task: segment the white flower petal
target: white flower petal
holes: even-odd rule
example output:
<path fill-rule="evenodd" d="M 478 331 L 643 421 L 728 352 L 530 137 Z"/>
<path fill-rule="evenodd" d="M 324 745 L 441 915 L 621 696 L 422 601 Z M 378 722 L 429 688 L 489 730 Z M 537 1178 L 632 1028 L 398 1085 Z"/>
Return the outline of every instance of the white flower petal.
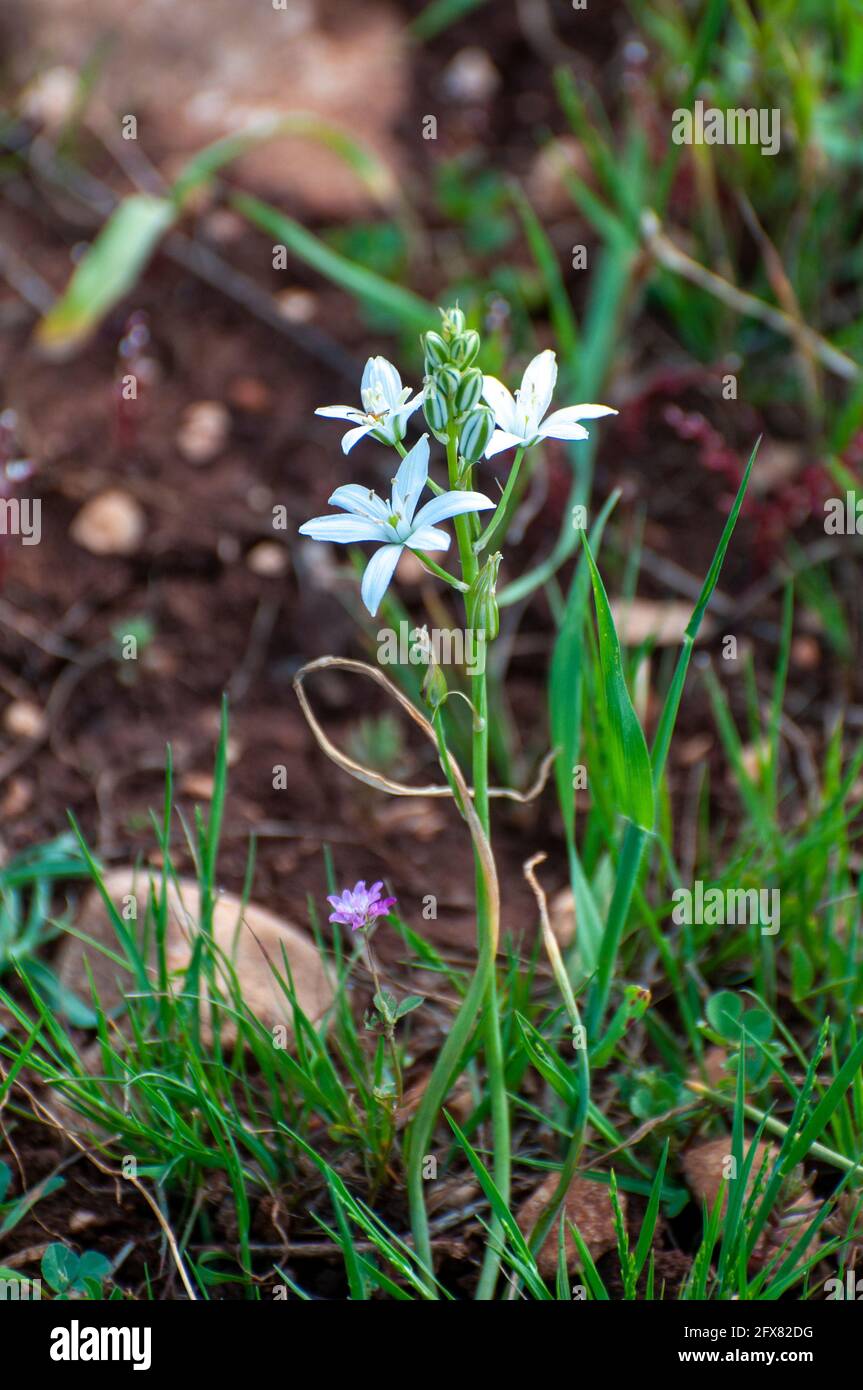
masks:
<path fill-rule="evenodd" d="M 544 421 L 545 425 L 560 421 L 568 422 L 595 419 L 610 415 L 615 415 L 619 413 L 614 409 L 605 405 L 593 404 L 579 404 L 567 407 L 554 412 Z"/>
<path fill-rule="evenodd" d="M 527 413 L 534 432 L 549 408 L 555 387 L 558 370 L 554 350 L 548 349 L 533 358 L 525 370 L 518 394 L 518 414 Z M 518 428 L 523 423 L 519 417 Z"/>
<path fill-rule="evenodd" d="M 369 489 L 359 484 L 347 484 L 337 488 L 328 500 L 330 505 L 339 507 L 344 510 L 365 518 L 383 523 L 387 521 L 390 513 L 386 503 Z"/>
<path fill-rule="evenodd" d="M 372 425 L 364 425 L 349 431 L 343 437 L 341 443 L 343 453 L 347 455 L 357 443 L 371 432 Z"/>
<path fill-rule="evenodd" d="M 376 358 L 370 357 L 365 364 L 361 380 L 361 399 L 365 392 L 371 388 L 373 384 Z"/>
<path fill-rule="evenodd" d="M 364 573 L 361 586 L 361 596 L 371 616 L 375 616 L 381 601 L 391 580 L 403 548 L 401 545 L 387 544 L 373 554 Z"/>
<path fill-rule="evenodd" d="M 436 551 L 449 549 L 451 539 L 448 533 L 436 527 L 425 525 L 412 532 L 406 543 L 408 547 L 414 550 L 429 550 Z"/>
<path fill-rule="evenodd" d="M 538 431 L 540 438 L 556 438 L 562 440 L 583 440 L 589 438 L 589 433 L 584 427 L 575 421 L 556 420 L 556 416 L 563 412 L 556 412 L 541 425 Z"/>
<path fill-rule="evenodd" d="M 299 533 L 317 540 L 338 543 L 351 543 L 363 541 L 384 541 L 388 539 L 385 529 L 381 524 L 370 519 L 351 515 L 328 515 L 311 519 L 299 528 Z"/>
<path fill-rule="evenodd" d="M 412 522 L 417 503 L 427 481 L 429 465 L 429 451 L 428 436 L 424 434 L 405 456 L 401 463 L 393 483 L 392 499 L 394 511 L 401 515 L 408 523 Z"/>
<path fill-rule="evenodd" d="M 526 442 L 521 436 L 501 430 L 495 430 L 485 450 L 485 457 L 490 458 L 499 453 L 514 446 L 523 447 Z"/>
<path fill-rule="evenodd" d="M 423 399 L 423 394 L 419 393 L 392 412 L 391 418 L 394 419 L 404 420 L 408 418 L 422 405 Z"/>
<path fill-rule="evenodd" d="M 412 535 L 424 527 L 466 512 L 482 510 L 494 507 L 495 503 L 484 495 L 477 492 L 456 490 L 444 493 L 433 498 L 422 507 L 416 517 Z"/>
<path fill-rule="evenodd" d="M 495 415 L 495 422 L 501 430 L 510 431 L 515 428 L 515 400 L 506 387 L 496 378 L 492 376 L 485 376 L 483 380 L 483 396 Z"/>
<path fill-rule="evenodd" d="M 401 404 L 402 381 L 399 373 L 395 366 L 382 356 L 374 357 L 371 378 L 372 384 L 381 394 L 385 403 L 391 411 Z"/>
<path fill-rule="evenodd" d="M 356 408 L 344 405 L 335 405 L 316 408 L 314 414 L 327 418 L 341 419 L 358 423 L 365 419 L 363 412 Z"/>

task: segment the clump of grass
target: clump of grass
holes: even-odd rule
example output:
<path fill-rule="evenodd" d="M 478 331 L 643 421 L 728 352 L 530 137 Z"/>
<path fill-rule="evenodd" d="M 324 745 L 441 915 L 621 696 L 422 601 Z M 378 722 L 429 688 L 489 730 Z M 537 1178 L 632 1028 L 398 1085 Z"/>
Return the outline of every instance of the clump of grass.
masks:
<path fill-rule="evenodd" d="M 416 997 L 403 1010 L 374 977 L 374 1003 L 385 1027 L 363 1028 L 352 996 L 368 960 L 366 941 L 323 930 L 313 901 L 309 924 L 336 983 L 334 1006 L 314 1023 L 299 1006 L 287 956 L 271 965 L 293 1019 L 294 1046 L 285 1047 L 246 1006 L 232 960 L 213 940 L 218 854 L 227 785 L 227 709 L 223 711 L 210 812 L 181 827 L 198 886 L 191 959 L 179 977 L 170 977 L 166 952 L 168 887 L 177 881 L 171 761 L 162 813 L 151 822 L 161 867 L 151 874 L 145 912 L 130 924 L 110 901 L 102 870 L 75 825 L 81 859 L 102 897 L 118 940 L 107 954 L 128 985 L 122 1014 L 108 1014 L 92 985 L 95 1040 L 65 1022 L 24 967 L 16 991 L 0 991 L 13 1025 L 0 1041 L 4 1065 L 0 1105 L 62 1125 L 108 1171 L 135 1183 L 160 1216 L 188 1296 L 208 1297 L 215 1275 L 252 1295 L 269 1279 L 306 1298 L 287 1243 L 283 1258 L 268 1264 L 253 1236 L 261 1202 L 304 1209 L 343 1268 L 351 1298 L 452 1298 L 436 1258 L 443 1232 L 463 1227 L 482 1255 L 476 1295 L 492 1297 L 504 1271 L 508 1294 L 542 1300 L 570 1297 L 565 1236 L 573 1239 L 585 1298 L 672 1296 L 656 1269 L 663 1245 L 690 1198 L 682 1179 L 684 1149 L 700 1137 L 726 1137 L 731 1166 L 675 1294 L 682 1299 L 773 1299 L 791 1290 L 812 1297 L 821 1261 L 843 1259 L 857 1238 L 863 1120 L 859 895 L 854 888 L 855 790 L 863 753 L 844 758 L 840 729 L 831 740 L 821 781 L 801 808 L 781 759 L 782 707 L 793 613 L 787 597 L 777 672 L 765 717 L 753 701 L 747 716 L 765 751 L 754 775 L 715 678 L 706 673 L 719 731 L 742 800 L 738 839 L 720 863 L 706 833 L 699 845 L 698 870 L 722 891 L 769 883 L 783 902 L 780 940 L 755 920 L 716 926 L 675 920 L 669 908 L 686 877 L 676 857 L 666 763 L 694 642 L 734 529 L 749 474 L 751 458 L 671 674 L 650 752 L 628 692 L 640 654 L 624 660 L 596 557 L 613 500 L 594 524 L 563 612 L 550 687 L 551 723 L 569 766 L 582 757 L 591 767 L 592 804 L 578 837 L 571 779 L 557 777 L 578 923 L 575 942 L 564 957 L 551 934 L 534 858 L 527 866 L 543 930 L 526 970 L 519 942 L 496 942 L 488 802 L 473 803 L 449 746 L 440 684 L 426 682 L 431 723 L 400 693 L 396 698 L 432 738 L 477 850 L 480 962 L 470 975 L 452 967 L 405 917 L 392 914 L 376 927 L 402 933 L 408 989 L 414 970 L 435 971 L 456 1010 L 414 1113 L 404 1113 L 417 1049 L 433 1027 Z M 610 1189 L 618 1254 L 601 1269 L 563 1204 L 574 1173 Z M 478 1195 L 471 1218 L 448 1210 L 431 1222 L 425 1205 L 430 1183 L 442 1162 L 446 1177 L 472 1179 Z M 474 785 L 487 788 L 488 724 L 494 717 L 482 672 L 472 684 Z M 532 1231 L 519 1225 L 517 1196 L 541 1173 L 558 1175 L 555 1190 Z M 237 1237 L 214 1251 L 206 1208 L 212 1187 L 229 1193 Z M 559 1241 L 559 1270 L 553 1286 L 541 1273 L 537 1257 L 549 1235 Z M 444 1114 L 460 1077 L 468 1081 L 466 1112 Z M 398 789 L 383 773 L 366 771 L 363 779 L 386 790 Z M 819 1192 L 802 1216 L 798 1202 L 817 1176 Z M 708 1048 L 722 1050 L 721 1074 L 708 1067 Z M 338 877 L 328 855 L 325 888 L 333 895 Z M 537 969 L 543 953 L 550 959 L 550 978 Z M 252 855 L 243 900 L 252 892 Z M 598 624 L 588 622 L 591 590 Z M 452 476 L 463 476 L 453 447 Z"/>

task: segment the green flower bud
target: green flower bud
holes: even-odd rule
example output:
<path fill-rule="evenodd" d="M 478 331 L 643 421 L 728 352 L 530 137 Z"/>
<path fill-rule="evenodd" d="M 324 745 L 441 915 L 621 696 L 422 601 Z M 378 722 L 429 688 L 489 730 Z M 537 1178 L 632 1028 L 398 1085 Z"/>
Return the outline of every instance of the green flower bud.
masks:
<path fill-rule="evenodd" d="M 426 384 L 424 391 L 422 408 L 425 419 L 432 433 L 439 439 L 446 439 L 449 420 L 449 403 L 445 393 L 432 377 Z"/>
<path fill-rule="evenodd" d="M 483 374 L 479 369 L 473 368 L 464 372 L 454 394 L 453 405 L 456 414 L 460 415 L 472 410 L 479 404 L 483 388 Z"/>
<path fill-rule="evenodd" d="M 466 324 L 465 314 L 456 306 L 442 312 L 442 328 L 443 336 L 449 341 L 464 332 Z"/>
<path fill-rule="evenodd" d="M 433 659 L 428 664 L 421 688 L 422 698 L 431 710 L 435 711 L 443 702 L 447 698 L 448 692 L 447 682 L 439 665 Z"/>
<path fill-rule="evenodd" d="M 430 330 L 422 338 L 422 344 L 428 369 L 430 370 L 449 362 L 449 348 L 441 335 Z"/>
<path fill-rule="evenodd" d="M 445 365 L 434 371 L 434 379 L 441 390 L 445 391 L 448 397 L 452 397 L 459 387 L 461 380 L 461 375 L 457 368 L 451 365 Z"/>
<path fill-rule="evenodd" d="M 474 408 L 468 416 L 461 428 L 459 442 L 459 452 L 467 463 L 477 463 L 482 456 L 491 438 L 495 428 L 495 416 L 488 406 L 482 405 Z"/>
<path fill-rule="evenodd" d="M 451 359 L 455 365 L 463 369 L 470 365 L 477 356 L 480 346 L 480 335 L 474 330 L 468 330 L 453 339 L 450 350 Z"/>
<path fill-rule="evenodd" d="M 448 690 L 446 679 L 435 657 L 433 648 L 427 631 L 424 627 L 417 633 L 416 643 L 426 664 L 426 669 L 421 688 L 422 698 L 433 712 L 447 698 Z"/>
<path fill-rule="evenodd" d="M 496 596 L 496 585 L 502 555 L 498 552 L 488 558 L 473 582 L 467 596 L 467 605 L 472 627 L 478 631 L 484 631 L 486 640 L 491 641 L 497 637 L 499 630 L 499 612 Z"/>

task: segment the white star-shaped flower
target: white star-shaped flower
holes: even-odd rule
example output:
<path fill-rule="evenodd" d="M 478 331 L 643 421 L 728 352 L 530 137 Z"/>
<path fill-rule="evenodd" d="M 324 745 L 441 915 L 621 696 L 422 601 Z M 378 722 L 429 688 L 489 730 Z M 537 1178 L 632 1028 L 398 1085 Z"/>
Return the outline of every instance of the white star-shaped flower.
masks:
<path fill-rule="evenodd" d="M 481 493 L 458 490 L 441 493 L 430 500 L 417 512 L 417 504 L 428 479 L 429 449 L 427 434 L 423 436 L 403 459 L 393 482 L 391 499 L 387 500 L 359 484 L 349 484 L 338 487 L 329 499 L 331 505 L 341 508 L 347 515 L 328 515 L 312 519 L 299 527 L 300 533 L 316 540 L 347 544 L 365 541 L 378 541 L 382 547 L 372 555 L 363 577 L 360 593 L 368 610 L 374 617 L 390 582 L 403 549 L 438 551 L 449 549 L 450 536 L 435 524 L 466 512 L 494 508 L 494 502 Z"/>
<path fill-rule="evenodd" d="M 588 432 L 579 422 L 585 419 L 594 419 L 619 413 L 609 406 L 594 404 L 581 404 L 559 409 L 546 417 L 555 387 L 558 370 L 554 351 L 548 349 L 534 357 L 527 367 L 514 397 L 499 380 L 491 376 L 484 376 L 483 396 L 494 412 L 497 427 L 485 451 L 487 458 L 512 447 L 529 447 L 544 438 L 551 437 L 566 440 L 588 439 Z"/>
<path fill-rule="evenodd" d="M 356 426 L 344 435 L 342 441 L 343 452 L 347 454 L 359 440 L 370 434 L 382 443 L 393 445 L 404 438 L 407 419 L 422 405 L 422 392 L 411 398 L 410 388 L 403 387 L 400 375 L 396 368 L 382 356 L 367 359 L 361 382 L 362 409 L 343 405 L 336 405 L 317 408 L 315 413 L 323 417 L 347 420 Z"/>

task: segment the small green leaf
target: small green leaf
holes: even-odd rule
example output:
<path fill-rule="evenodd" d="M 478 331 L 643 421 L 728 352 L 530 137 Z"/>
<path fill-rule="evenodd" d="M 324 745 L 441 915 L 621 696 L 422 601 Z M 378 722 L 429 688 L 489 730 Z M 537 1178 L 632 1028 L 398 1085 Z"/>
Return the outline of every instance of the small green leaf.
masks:
<path fill-rule="evenodd" d="M 524 1016 L 516 1011 L 515 1018 L 526 1051 L 533 1065 L 539 1073 L 552 1088 L 569 1106 L 574 1108 L 578 1102 L 578 1091 L 577 1078 L 566 1067 L 558 1054 Z"/>
<path fill-rule="evenodd" d="M 762 1043 L 767 1043 L 773 1035 L 774 1027 L 773 1020 L 767 1011 L 755 1008 L 746 1012 L 742 1019 L 742 1029 L 748 1036 Z"/>
<path fill-rule="evenodd" d="M 61 1243 L 52 1243 L 44 1252 L 41 1263 L 42 1276 L 52 1289 L 58 1293 L 64 1292 L 73 1282 L 79 1267 L 79 1258 L 76 1254 Z"/>
<path fill-rule="evenodd" d="M 402 1000 L 399 1004 L 396 1013 L 396 1020 L 400 1019 L 423 1004 L 425 1002 L 424 997 L 420 996 L 411 995 Z"/>
<path fill-rule="evenodd" d="M 380 1015 L 388 1022 L 394 1022 L 396 1015 L 397 999 L 390 991 L 385 990 L 381 990 L 374 995 L 374 1005 Z"/>
<path fill-rule="evenodd" d="M 84 1280 L 96 1281 L 99 1286 L 111 1274 L 112 1266 L 108 1258 L 96 1251 L 85 1251 L 80 1257 L 74 1279 L 75 1287 L 81 1287 Z"/>
<path fill-rule="evenodd" d="M 743 1002 L 738 995 L 730 991 L 721 991 L 708 998 L 705 1010 L 708 1021 L 718 1034 L 726 1038 L 734 1039 L 738 1037 L 743 1013 Z"/>

